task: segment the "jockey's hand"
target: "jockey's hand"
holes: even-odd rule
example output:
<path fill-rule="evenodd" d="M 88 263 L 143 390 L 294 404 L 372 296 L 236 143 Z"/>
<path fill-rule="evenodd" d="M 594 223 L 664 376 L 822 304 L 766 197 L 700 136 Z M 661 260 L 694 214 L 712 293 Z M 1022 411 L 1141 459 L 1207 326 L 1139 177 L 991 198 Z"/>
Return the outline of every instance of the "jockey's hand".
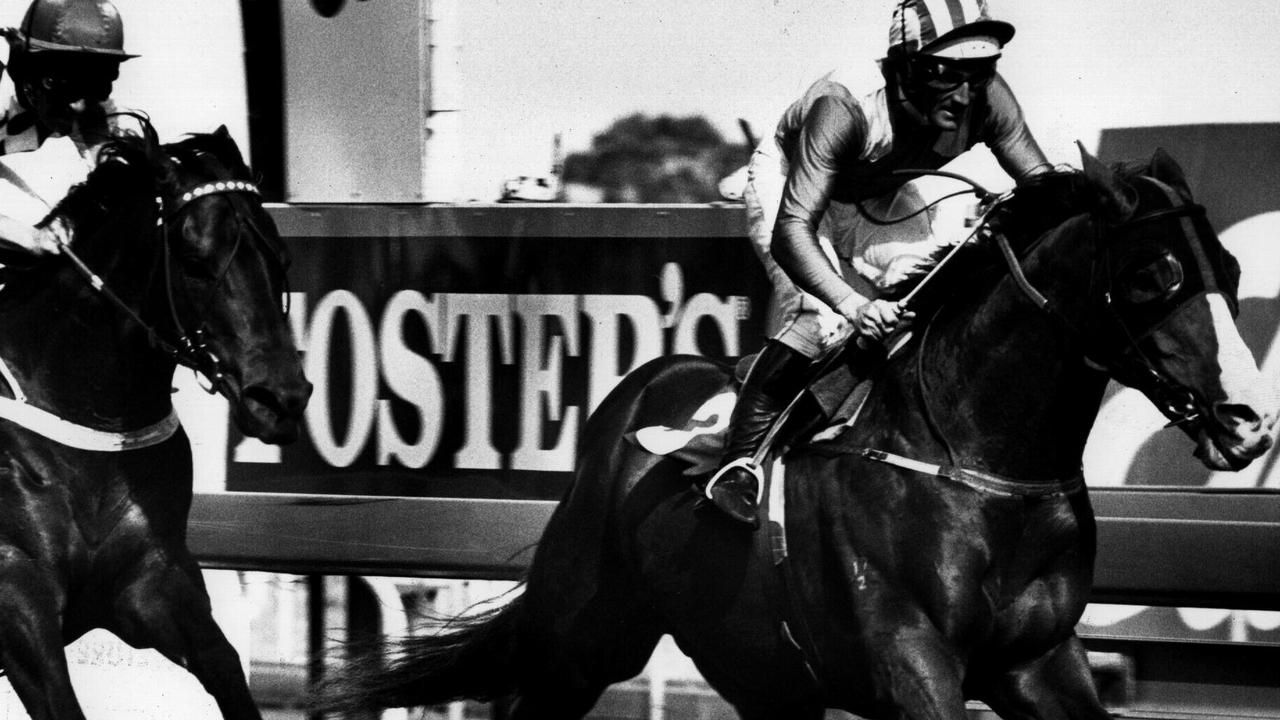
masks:
<path fill-rule="evenodd" d="M 876 299 L 861 305 L 850 319 L 855 332 L 861 337 L 877 342 L 882 341 L 896 329 L 908 327 L 915 316 L 913 312 L 908 311 L 895 301 Z"/>
<path fill-rule="evenodd" d="M 70 245 L 71 239 L 71 232 L 61 218 L 56 218 L 47 225 L 37 227 L 32 238 L 32 245 L 31 250 L 35 255 L 59 254 L 64 244 Z"/>

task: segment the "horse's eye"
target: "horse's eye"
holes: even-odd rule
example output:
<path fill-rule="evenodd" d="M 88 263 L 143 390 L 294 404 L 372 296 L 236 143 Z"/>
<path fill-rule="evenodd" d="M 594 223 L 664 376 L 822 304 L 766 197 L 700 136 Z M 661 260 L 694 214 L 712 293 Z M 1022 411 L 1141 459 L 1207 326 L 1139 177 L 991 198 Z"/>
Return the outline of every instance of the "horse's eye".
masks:
<path fill-rule="evenodd" d="M 1118 274 L 1115 285 L 1115 297 L 1130 304 L 1137 305 L 1166 300 L 1175 295 L 1184 283 L 1184 273 L 1182 265 L 1172 253 L 1166 252 L 1153 257 L 1149 256 L 1132 262 Z"/>

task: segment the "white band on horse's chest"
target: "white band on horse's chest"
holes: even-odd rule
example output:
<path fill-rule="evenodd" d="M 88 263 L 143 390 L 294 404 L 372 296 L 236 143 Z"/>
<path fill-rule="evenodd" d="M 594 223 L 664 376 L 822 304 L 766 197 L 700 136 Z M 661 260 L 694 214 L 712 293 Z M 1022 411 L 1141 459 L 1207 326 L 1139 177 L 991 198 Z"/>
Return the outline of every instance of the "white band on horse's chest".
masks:
<path fill-rule="evenodd" d="M 0 419 L 7 420 L 56 442 L 82 450 L 109 452 L 116 452 L 151 447 L 167 440 L 173 436 L 180 425 L 176 412 L 171 408 L 167 416 L 158 422 L 135 430 L 118 432 L 101 430 L 73 423 L 32 405 L 8 398 L 0 398 Z"/>
<path fill-rule="evenodd" d="M 154 446 L 171 438 L 181 425 L 175 410 L 171 407 L 166 417 L 157 422 L 135 430 L 117 432 L 97 429 L 71 422 L 26 402 L 26 397 L 7 364 L 0 360 L 0 376 L 7 384 L 16 398 L 0 397 L 0 419 L 6 420 L 58 443 L 83 450 L 107 452 L 118 452 Z"/>

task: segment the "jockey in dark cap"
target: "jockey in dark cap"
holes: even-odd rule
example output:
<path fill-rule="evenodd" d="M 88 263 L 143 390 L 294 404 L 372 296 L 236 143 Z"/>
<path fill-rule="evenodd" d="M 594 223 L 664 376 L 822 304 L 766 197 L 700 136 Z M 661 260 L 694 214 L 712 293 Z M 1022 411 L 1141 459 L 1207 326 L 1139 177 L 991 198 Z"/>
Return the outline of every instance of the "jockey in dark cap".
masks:
<path fill-rule="evenodd" d="M 67 229 L 58 223 L 43 227 L 34 227 L 73 184 L 84 179 L 96 160 L 96 150 L 111 134 L 113 105 L 110 96 L 122 62 L 134 56 L 124 52 L 123 24 L 117 9 L 107 0 L 33 0 L 19 27 L 2 31 L 9 44 L 8 74 L 10 82 L 0 123 L 0 202 L 0 242 L 35 253 L 57 252 L 60 241 L 67 241 Z M 50 138 L 67 139 L 71 143 L 48 143 Z M 38 176 L 48 182 L 37 182 L 33 167 L 39 167 Z"/>

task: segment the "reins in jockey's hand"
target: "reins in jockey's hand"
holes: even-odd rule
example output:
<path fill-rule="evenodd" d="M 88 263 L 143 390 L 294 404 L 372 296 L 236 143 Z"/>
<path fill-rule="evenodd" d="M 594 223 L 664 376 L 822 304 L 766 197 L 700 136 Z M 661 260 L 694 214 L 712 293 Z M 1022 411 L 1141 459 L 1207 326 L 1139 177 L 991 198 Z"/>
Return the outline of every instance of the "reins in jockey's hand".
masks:
<path fill-rule="evenodd" d="M 971 189 L 940 198 L 924 209 L 955 195 L 973 193 L 979 196 L 981 212 L 974 224 L 974 230 L 962 240 L 952 246 L 897 304 L 904 311 L 909 310 L 924 288 L 987 226 L 988 219 L 1011 193 L 999 195 L 992 193 L 975 181 L 959 174 L 938 170 L 894 170 L 894 174 L 937 175 L 960 180 L 971 185 Z M 809 384 L 832 368 L 848 349 L 848 344 L 852 340 L 860 353 L 875 356 L 868 360 L 868 364 L 882 362 L 886 356 L 883 346 L 869 343 L 859 335 L 853 334 L 848 336 L 830 348 L 811 364 L 809 382 L 805 382 L 805 389 L 789 402 L 772 425 L 752 458 L 757 467 L 761 466 L 785 424 L 808 391 Z M 896 219 L 891 224 L 904 221 L 917 213 Z M 859 203 L 858 211 L 866 213 Z"/>

